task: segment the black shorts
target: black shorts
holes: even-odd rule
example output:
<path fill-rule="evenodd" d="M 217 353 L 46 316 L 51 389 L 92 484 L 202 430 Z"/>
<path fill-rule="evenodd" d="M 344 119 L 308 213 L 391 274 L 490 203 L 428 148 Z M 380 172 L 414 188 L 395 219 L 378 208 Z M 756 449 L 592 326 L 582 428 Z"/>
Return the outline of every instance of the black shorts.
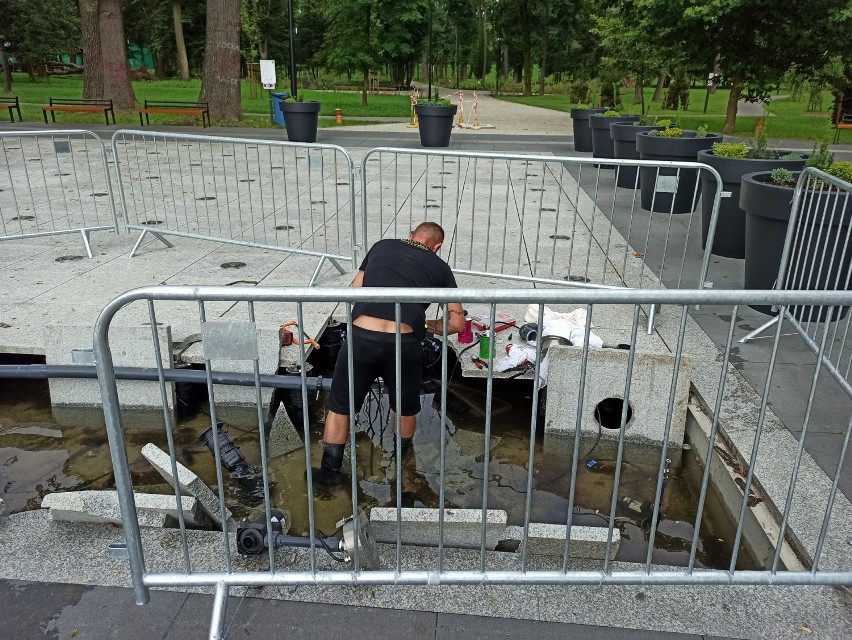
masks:
<path fill-rule="evenodd" d="M 353 336 L 340 348 L 333 376 L 330 398 L 326 407 L 337 414 L 349 415 L 348 362 L 348 347 L 353 347 L 354 393 L 355 413 L 359 411 L 373 383 L 378 377 L 382 378 L 388 391 L 391 410 L 396 411 L 395 354 L 395 334 L 370 331 L 353 325 Z M 422 377 L 422 345 L 413 333 L 402 333 L 401 338 L 401 416 L 413 416 L 420 412 L 420 389 Z"/>

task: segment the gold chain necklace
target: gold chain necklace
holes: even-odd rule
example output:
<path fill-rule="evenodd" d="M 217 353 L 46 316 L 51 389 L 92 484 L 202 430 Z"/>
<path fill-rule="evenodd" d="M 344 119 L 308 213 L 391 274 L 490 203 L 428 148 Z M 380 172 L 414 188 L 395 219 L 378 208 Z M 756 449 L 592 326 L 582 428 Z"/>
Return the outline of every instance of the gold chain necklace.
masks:
<path fill-rule="evenodd" d="M 415 240 L 407 239 L 401 239 L 401 243 L 402 242 L 410 246 L 411 246 L 431 252 L 431 249 L 425 244 Z"/>

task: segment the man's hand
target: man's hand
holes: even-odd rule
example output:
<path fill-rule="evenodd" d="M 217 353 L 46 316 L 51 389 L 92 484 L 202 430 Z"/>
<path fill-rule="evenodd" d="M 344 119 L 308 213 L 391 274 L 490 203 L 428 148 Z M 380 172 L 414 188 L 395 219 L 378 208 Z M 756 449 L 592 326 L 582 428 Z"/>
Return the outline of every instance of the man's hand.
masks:
<path fill-rule="evenodd" d="M 447 323 L 447 335 L 451 335 L 462 331 L 465 327 L 465 322 L 464 311 L 460 303 L 449 303 L 446 307 L 446 313 L 448 314 Z M 438 335 L 443 335 L 443 319 L 439 319 L 429 320 L 426 322 L 427 330 Z"/>

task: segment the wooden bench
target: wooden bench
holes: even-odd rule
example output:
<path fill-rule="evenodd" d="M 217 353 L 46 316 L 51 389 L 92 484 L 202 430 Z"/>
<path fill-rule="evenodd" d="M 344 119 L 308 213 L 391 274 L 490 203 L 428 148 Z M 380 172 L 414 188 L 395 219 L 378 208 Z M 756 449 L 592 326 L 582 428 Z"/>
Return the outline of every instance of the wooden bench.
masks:
<path fill-rule="evenodd" d="M 210 120 L 207 102 L 153 101 L 145 100 L 144 107 L 139 109 L 140 126 L 144 126 L 143 121 L 143 113 L 145 116 L 145 124 L 150 125 L 149 114 L 170 114 L 175 113 L 192 115 L 201 117 L 203 127 L 210 127 Z"/>
<path fill-rule="evenodd" d="M 846 129 L 852 129 L 852 112 L 848 112 L 840 115 L 835 124 L 835 128 L 836 132 L 834 140 L 834 144 L 839 142 L 840 134 L 841 130 Z"/>
<path fill-rule="evenodd" d="M 14 111 L 17 111 L 19 121 L 22 121 L 19 99 L 16 95 L 15 97 L 0 97 L 0 105 L 5 105 L 8 109 L 10 118 L 10 122 L 14 122 Z"/>
<path fill-rule="evenodd" d="M 56 111 L 69 112 L 103 112 L 106 120 L 106 124 L 109 125 L 110 113 L 112 116 L 112 123 L 116 124 L 112 100 L 78 99 L 62 99 L 49 98 L 49 105 L 42 106 L 42 109 L 45 123 L 48 124 L 47 113 L 50 112 L 52 121 L 56 123 L 55 114 Z"/>

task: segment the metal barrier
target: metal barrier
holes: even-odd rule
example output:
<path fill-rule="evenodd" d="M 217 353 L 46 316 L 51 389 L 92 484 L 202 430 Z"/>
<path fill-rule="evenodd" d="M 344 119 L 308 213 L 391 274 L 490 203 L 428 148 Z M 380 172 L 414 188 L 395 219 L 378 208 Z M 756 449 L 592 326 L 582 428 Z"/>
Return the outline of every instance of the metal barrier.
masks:
<path fill-rule="evenodd" d="M 90 232 L 104 230 L 118 231 L 113 194 L 105 148 L 101 140 L 94 133 L 83 130 L 59 131 L 0 132 L 0 148 L 3 164 L 0 168 L 0 241 L 79 233 L 82 237 L 88 257 L 92 258 Z"/>
<path fill-rule="evenodd" d="M 327 259 L 341 273 L 345 272 L 339 263 L 354 261 L 354 168 L 349 154 L 340 146 L 283 142 L 265 140 L 120 130 L 112 138 L 118 176 L 119 191 L 126 216 L 127 228 L 142 232 L 130 255 L 134 255 L 148 233 L 171 247 L 165 236 L 188 237 L 320 257 L 313 280 Z"/>
<path fill-rule="evenodd" d="M 748 386 L 730 364 L 739 306 L 749 304 L 838 308 L 852 305 L 852 292 L 699 291 L 695 290 L 441 289 L 432 291 L 370 288 L 348 289 L 159 286 L 133 290 L 113 300 L 99 316 L 94 335 L 96 363 L 127 544 L 113 551 L 129 559 L 137 603 L 144 604 L 150 587 L 216 587 L 210 637 L 220 637 L 228 591 L 231 586 L 360 585 L 728 584 L 852 584 L 852 570 L 846 550 L 848 501 L 835 499 L 852 424 L 851 420 L 833 483 L 797 483 L 802 451 L 789 459 L 773 446 L 760 447 L 776 429 L 769 405 L 782 331 L 777 327 L 762 395 L 750 406 L 741 400 Z M 365 484 L 383 483 L 368 460 L 385 446 L 400 452 L 401 373 L 412 364 L 402 362 L 401 333 L 395 333 L 395 407 L 373 395 L 365 414 L 350 410 L 350 483 L 351 501 L 315 502 L 311 466 L 317 464 L 320 443 L 312 439 L 308 410 L 298 428 L 306 448 L 291 464 L 304 465 L 305 485 L 288 484 L 273 500 L 257 350 L 256 308 L 296 302 L 298 327 L 314 305 L 336 301 L 345 312 L 349 341 L 359 340 L 352 330 L 352 304 L 364 301 L 395 303 L 398 320 L 402 303 L 480 303 L 490 306 L 491 345 L 502 335 L 494 332 L 497 306 L 530 305 L 542 326 L 546 306 L 568 305 L 585 309 L 588 327 L 596 321 L 605 349 L 592 349 L 585 337 L 578 347 L 545 347 L 540 331 L 534 346 L 534 365 L 514 373 L 496 373 L 494 357 L 478 375 L 485 376 L 480 443 L 460 471 L 460 426 L 453 426 L 449 381 L 458 366 L 477 376 L 455 340 L 441 341 L 440 385 L 422 400 L 414 462 L 395 455 L 385 478 L 388 492 L 382 500 L 364 490 Z M 258 532 L 259 555 L 237 559 L 233 533 L 226 524 L 218 536 L 191 539 L 179 507 L 179 531 L 168 544 L 141 535 L 135 508 L 121 408 L 109 340 L 110 323 L 118 311 L 134 301 L 146 301 L 163 405 L 164 435 L 172 474 L 177 476 L 176 430 L 167 407 L 166 374 L 155 326 L 169 322 L 169 304 L 178 301 L 196 301 L 207 369 L 223 372 L 240 361 L 253 363 L 258 411 L 243 446 L 260 468 L 264 509 Z M 723 542 L 728 555 L 710 560 L 702 533 L 713 462 L 704 465 L 695 511 L 678 516 L 692 527 L 666 558 L 682 566 L 660 567 L 653 554 L 662 533 L 671 460 L 682 436 L 673 437 L 684 411 L 680 388 L 691 381 L 706 403 L 706 444 L 692 446 L 710 461 L 730 440 L 725 428 L 754 437 L 749 462 L 740 461 L 737 449 L 728 453 L 744 487 L 736 528 Z M 394 534 L 380 550 L 384 568 L 376 568 L 368 545 L 347 543 L 348 568 L 320 529 L 349 513 L 358 532 L 365 517 L 360 507 L 378 507 L 382 501 L 395 508 Z M 436 553 L 424 566 L 403 555 L 403 473 L 413 474 L 435 507 L 437 536 L 429 541 Z M 496 419 L 500 377 L 530 379 L 529 414 L 516 463 L 497 457 L 492 451 L 502 419 Z M 560 406 L 576 412 L 571 436 L 558 447 L 555 480 L 540 474 L 544 454 L 537 449 L 541 389 L 547 361 L 551 386 L 568 376 L 576 392 L 558 394 L 546 403 L 545 437 Z M 767 553 L 760 559 L 746 561 L 744 531 L 760 508 L 765 528 L 776 515 L 767 481 L 759 490 L 756 475 L 792 477 L 779 528 L 767 532 Z M 639 426 L 639 404 L 655 394 L 664 402 L 663 414 L 650 417 L 662 430 L 653 470 L 630 475 L 635 446 L 631 436 Z M 710 358 L 705 345 L 699 345 L 688 309 L 696 304 L 730 306 L 727 342 L 719 358 Z M 447 554 L 447 520 L 451 510 L 467 507 L 478 512 L 470 555 Z M 490 504 L 505 507 L 520 530 L 518 551 L 511 561 L 493 551 Z M 575 563 L 573 531 L 582 523 L 605 527 L 606 543 L 597 569 Z M 288 560 L 275 550 L 274 507 L 289 509 L 297 531 L 308 531 Z M 237 506 L 232 481 L 225 481 L 214 428 L 215 476 L 217 499 L 213 511 L 224 524 Z M 591 452 L 606 445 L 612 450 L 611 468 L 594 477 L 606 487 L 597 499 L 578 489 L 579 474 L 591 473 Z M 666 335 L 645 337 L 638 330 L 644 305 L 672 305 L 680 321 L 660 328 Z M 615 357 L 617 411 L 590 404 L 589 389 L 607 375 L 596 375 Z M 562 551 L 549 561 L 533 555 L 533 526 L 538 522 L 561 524 L 555 541 Z M 633 550 L 640 565 L 622 564 L 612 551 L 617 529 L 630 525 L 645 546 Z M 209 322 L 205 306 L 218 301 L 245 303 L 245 322 Z M 219 421 L 215 380 L 207 373 L 210 423 Z M 299 349 L 302 381 L 301 403 L 309 407 L 305 347 Z M 825 363 L 823 341 L 813 367 L 813 384 L 818 383 Z M 785 530 L 789 517 L 819 533 Z M 804 438 L 815 395 L 810 391 L 802 433 Z M 353 380 L 352 350 L 346 350 L 349 379 Z M 598 422 L 597 437 L 584 426 L 592 419 Z M 666 353 L 667 369 L 659 369 L 661 353 Z M 175 499 L 181 505 L 182 490 L 176 482 Z M 649 394 L 648 379 L 656 380 L 656 391 Z M 622 340 L 627 349 L 605 347 Z M 145 543 L 156 546 L 156 553 L 146 554 Z M 451 351 L 459 359 L 451 371 Z"/>
<path fill-rule="evenodd" d="M 441 253 L 456 273 L 576 287 L 606 287 L 659 288 L 704 287 L 710 263 L 711 240 L 702 250 L 700 236 L 693 231 L 694 215 L 676 215 L 674 189 L 686 190 L 677 198 L 691 201 L 694 212 L 700 195 L 700 181 L 694 179 L 697 173 L 717 180 L 708 237 L 714 238 L 722 181 L 717 171 L 708 165 L 686 162 L 654 162 L 589 158 L 386 148 L 375 148 L 362 158 L 362 243 L 366 248 L 379 239 L 403 235 L 424 219 L 436 220 L 448 233 Z M 657 185 L 651 199 L 652 214 L 639 208 L 640 173 Z M 604 185 L 610 175 L 622 183 L 622 173 L 631 172 L 633 190 Z M 698 270 L 687 267 L 687 251 L 703 254 Z"/>

